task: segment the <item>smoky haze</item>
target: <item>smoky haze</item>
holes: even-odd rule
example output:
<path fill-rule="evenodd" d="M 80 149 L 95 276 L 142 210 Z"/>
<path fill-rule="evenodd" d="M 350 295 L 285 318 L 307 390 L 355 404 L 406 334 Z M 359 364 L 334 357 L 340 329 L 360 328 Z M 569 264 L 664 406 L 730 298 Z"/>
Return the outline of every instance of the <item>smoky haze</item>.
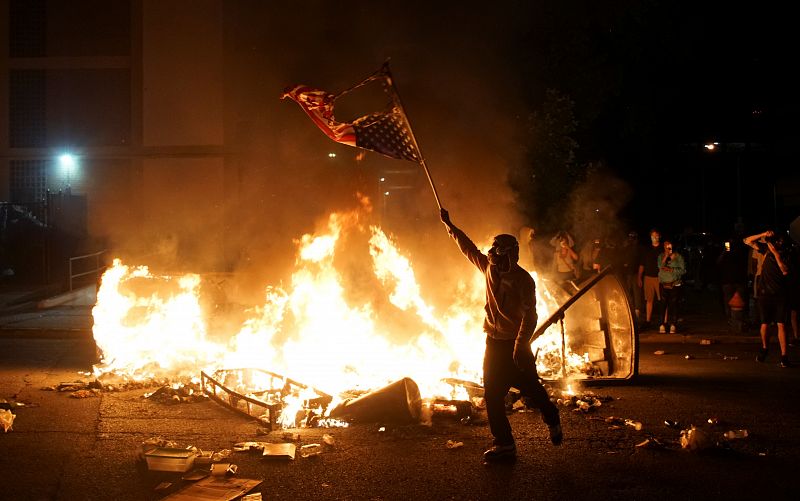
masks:
<path fill-rule="evenodd" d="M 296 256 L 296 238 L 324 227 L 331 211 L 349 210 L 358 204 L 357 192 L 369 196 L 374 208 L 371 216 L 411 259 L 424 290 L 431 288 L 443 297 L 452 292 L 441 283 L 453 283 L 473 272 L 439 222 L 438 208 L 422 168 L 410 162 L 391 159 L 332 142 L 309 119 L 295 102 L 278 99 L 286 86 L 301 83 L 336 93 L 358 82 L 389 58 L 395 81 L 444 207 L 449 210 L 453 221 L 481 247 L 496 233 L 516 234 L 523 223 L 506 183 L 507 168 L 522 157 L 516 130 L 525 119 L 512 57 L 509 52 L 518 13 L 513 10 L 489 13 L 454 2 L 433 7 L 426 3 L 403 3 L 401 12 L 374 2 L 339 3 L 320 1 L 303 2 L 303 7 L 275 2 L 240 1 L 223 3 L 224 35 L 224 129 L 226 160 L 224 179 L 196 179 L 194 184 L 218 184 L 218 200 L 210 202 L 177 198 L 186 209 L 179 212 L 178 228 L 140 228 L 118 241 L 118 255 L 135 255 L 136 242 L 148 241 L 144 254 L 156 251 L 172 256 L 187 271 L 235 271 L 241 279 L 238 291 L 257 303 L 265 285 L 287 282 Z M 404 189 L 385 196 L 379 180 L 384 172 L 403 177 Z M 173 189 L 159 193 L 154 183 L 155 197 L 174 197 Z M 345 119 L 360 113 L 348 107 Z"/>

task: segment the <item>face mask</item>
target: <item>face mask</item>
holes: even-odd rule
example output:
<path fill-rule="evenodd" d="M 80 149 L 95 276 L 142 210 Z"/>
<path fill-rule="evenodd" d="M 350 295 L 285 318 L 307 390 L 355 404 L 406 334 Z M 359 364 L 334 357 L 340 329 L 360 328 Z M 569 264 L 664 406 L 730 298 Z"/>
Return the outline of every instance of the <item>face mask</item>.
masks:
<path fill-rule="evenodd" d="M 651 241 L 652 243 L 657 245 L 659 243 L 660 239 L 660 238 L 656 236 L 652 236 L 651 239 Z"/>
<path fill-rule="evenodd" d="M 489 261 L 491 265 L 497 266 L 504 270 L 508 268 L 510 263 L 508 254 L 498 254 L 493 246 L 488 253 Z"/>

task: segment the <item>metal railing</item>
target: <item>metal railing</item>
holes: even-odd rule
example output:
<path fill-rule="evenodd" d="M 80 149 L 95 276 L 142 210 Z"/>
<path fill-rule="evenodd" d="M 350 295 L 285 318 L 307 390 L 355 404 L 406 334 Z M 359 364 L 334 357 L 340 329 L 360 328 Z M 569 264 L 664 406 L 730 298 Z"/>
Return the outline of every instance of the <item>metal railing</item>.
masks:
<path fill-rule="evenodd" d="M 105 264 L 101 261 L 101 256 L 107 252 L 105 249 L 96 253 L 73 257 L 69 258 L 69 291 L 73 290 L 74 279 L 91 275 L 95 275 L 95 282 L 99 278 L 102 271 L 106 268 Z M 90 259 L 94 259 L 94 267 L 90 270 L 77 273 L 72 273 L 76 262 L 91 262 Z"/>

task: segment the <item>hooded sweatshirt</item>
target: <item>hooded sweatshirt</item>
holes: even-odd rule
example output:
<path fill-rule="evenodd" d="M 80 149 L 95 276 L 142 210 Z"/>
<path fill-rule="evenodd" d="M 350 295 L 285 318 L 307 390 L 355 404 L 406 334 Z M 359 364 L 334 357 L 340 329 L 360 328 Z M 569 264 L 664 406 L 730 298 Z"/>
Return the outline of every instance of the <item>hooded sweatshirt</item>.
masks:
<path fill-rule="evenodd" d="M 538 320 L 536 311 L 535 284 L 530 274 L 515 262 L 510 265 L 509 271 L 503 272 L 496 266 L 489 263 L 488 256 L 480 252 L 475 244 L 459 229 L 453 226 L 450 229 L 450 234 L 456 241 L 461 251 L 485 276 L 486 296 L 484 330 L 489 337 L 499 340 L 515 340 L 529 344 Z"/>

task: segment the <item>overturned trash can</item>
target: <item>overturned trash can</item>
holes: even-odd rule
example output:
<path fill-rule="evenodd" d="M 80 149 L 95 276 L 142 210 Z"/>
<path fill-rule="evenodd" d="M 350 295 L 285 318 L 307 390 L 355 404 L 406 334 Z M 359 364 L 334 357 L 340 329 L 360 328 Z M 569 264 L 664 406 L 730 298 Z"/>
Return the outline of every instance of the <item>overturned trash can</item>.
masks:
<path fill-rule="evenodd" d="M 376 422 L 409 423 L 419 421 L 421 413 L 421 398 L 418 386 L 411 378 L 404 378 L 387 386 L 370 392 L 356 398 L 345 401 L 331 410 L 330 417 L 340 419 L 351 419 L 357 422 Z"/>
<path fill-rule="evenodd" d="M 534 335 L 533 351 L 537 354 L 537 371 L 544 380 L 575 379 L 585 381 L 631 380 L 638 374 L 638 346 L 631 306 L 623 286 L 610 269 L 606 268 L 586 282 L 547 319 L 541 323 Z"/>

